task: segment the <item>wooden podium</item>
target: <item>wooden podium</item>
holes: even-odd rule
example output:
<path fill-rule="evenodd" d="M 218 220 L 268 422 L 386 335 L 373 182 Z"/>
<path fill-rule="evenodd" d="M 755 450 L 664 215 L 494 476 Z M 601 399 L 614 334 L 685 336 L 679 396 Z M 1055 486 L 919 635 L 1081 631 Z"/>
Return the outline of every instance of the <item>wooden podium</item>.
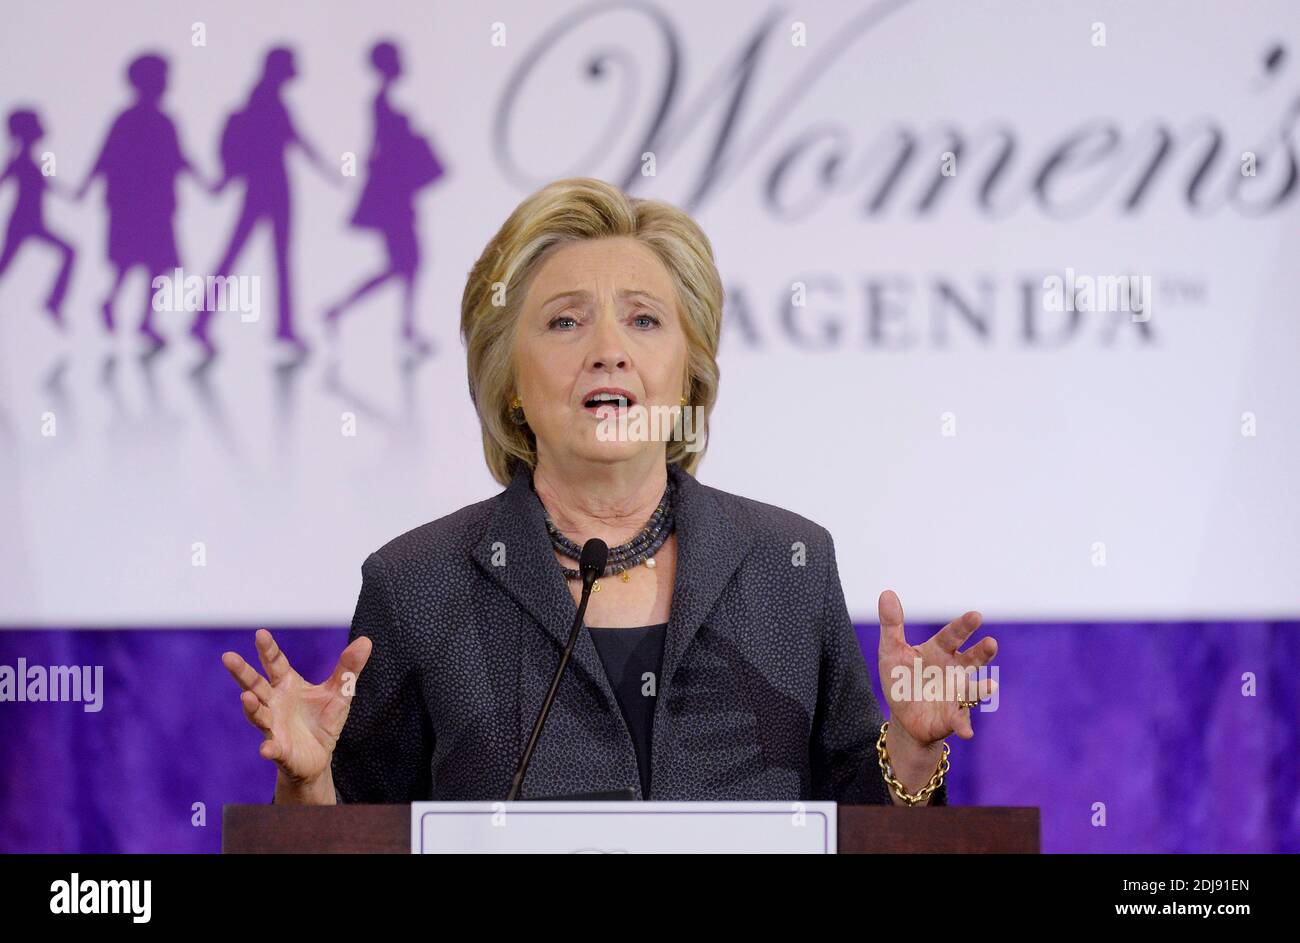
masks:
<path fill-rule="evenodd" d="M 1036 807 L 927 807 L 867 806 L 840 806 L 837 811 L 839 853 L 1039 853 L 1040 849 L 1040 812 Z M 411 810 L 409 805 L 282 806 L 266 804 L 223 806 L 222 853 L 411 853 Z"/>

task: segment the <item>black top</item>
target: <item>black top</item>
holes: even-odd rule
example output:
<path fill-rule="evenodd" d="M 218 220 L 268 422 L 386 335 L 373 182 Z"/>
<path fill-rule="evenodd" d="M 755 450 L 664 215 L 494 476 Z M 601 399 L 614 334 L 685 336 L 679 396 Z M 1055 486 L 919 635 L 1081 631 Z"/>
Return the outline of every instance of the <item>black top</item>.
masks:
<path fill-rule="evenodd" d="M 637 757 L 643 798 L 649 799 L 651 773 L 650 758 L 654 711 L 662 660 L 667 623 L 657 625 L 629 628 L 587 627 L 590 633 L 631 734 Z"/>

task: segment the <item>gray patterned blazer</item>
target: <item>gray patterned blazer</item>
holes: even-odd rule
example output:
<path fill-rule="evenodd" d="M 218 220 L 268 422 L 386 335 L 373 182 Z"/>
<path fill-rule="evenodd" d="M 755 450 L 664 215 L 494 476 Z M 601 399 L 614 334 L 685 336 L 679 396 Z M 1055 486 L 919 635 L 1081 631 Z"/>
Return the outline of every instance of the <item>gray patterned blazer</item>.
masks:
<path fill-rule="evenodd" d="M 882 716 L 845 603 L 830 532 L 795 513 L 703 485 L 676 465 L 668 466 L 676 482 L 677 570 L 653 722 L 650 800 L 833 800 L 842 803 L 889 803 L 874 748 Z M 331 771 L 339 802 L 402 803 L 418 800 L 495 800 L 504 798 L 577 611 L 554 556 L 529 468 L 521 464 L 505 491 L 396 537 L 367 558 L 350 638 L 367 635 L 374 645 L 334 754 Z M 630 788 L 642 797 L 634 745 L 590 634 L 583 632 L 523 784 L 524 799 Z M 805 548 L 805 565 L 794 565 L 798 543 Z M 946 786 L 931 801 L 946 805 Z"/>

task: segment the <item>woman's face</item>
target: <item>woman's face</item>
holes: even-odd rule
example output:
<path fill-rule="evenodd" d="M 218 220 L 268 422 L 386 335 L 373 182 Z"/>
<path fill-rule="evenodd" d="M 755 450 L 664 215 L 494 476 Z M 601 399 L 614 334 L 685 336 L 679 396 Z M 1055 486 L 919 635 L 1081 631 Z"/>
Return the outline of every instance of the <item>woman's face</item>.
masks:
<path fill-rule="evenodd" d="M 566 464 L 574 460 L 616 462 L 653 454 L 663 457 L 667 444 L 657 430 L 653 436 L 618 435 L 612 407 L 599 408 L 588 403 L 593 392 L 604 387 L 622 391 L 641 409 L 677 407 L 686 387 L 687 349 L 670 274 L 653 251 L 628 236 L 567 243 L 554 250 L 535 273 L 525 298 L 516 333 L 514 353 L 516 385 L 529 425 L 538 439 L 538 454 Z M 627 430 L 635 434 L 635 408 L 628 416 Z"/>

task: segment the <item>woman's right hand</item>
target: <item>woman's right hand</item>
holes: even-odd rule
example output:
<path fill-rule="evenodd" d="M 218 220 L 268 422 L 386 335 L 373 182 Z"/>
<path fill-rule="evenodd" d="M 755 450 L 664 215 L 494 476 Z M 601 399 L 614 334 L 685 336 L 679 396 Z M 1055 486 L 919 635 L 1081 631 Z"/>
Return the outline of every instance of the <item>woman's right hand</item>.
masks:
<path fill-rule="evenodd" d="M 330 761 L 349 712 L 356 680 L 371 654 L 372 642 L 362 635 L 344 649 L 329 679 L 318 685 L 309 683 L 294 669 L 267 629 L 258 629 L 254 640 L 266 677 L 262 676 L 239 655 L 231 650 L 222 655 L 222 663 L 242 687 L 241 701 L 246 718 L 265 735 L 259 751 L 263 758 L 274 761 L 293 789 L 307 794 L 321 784 L 331 782 Z"/>

